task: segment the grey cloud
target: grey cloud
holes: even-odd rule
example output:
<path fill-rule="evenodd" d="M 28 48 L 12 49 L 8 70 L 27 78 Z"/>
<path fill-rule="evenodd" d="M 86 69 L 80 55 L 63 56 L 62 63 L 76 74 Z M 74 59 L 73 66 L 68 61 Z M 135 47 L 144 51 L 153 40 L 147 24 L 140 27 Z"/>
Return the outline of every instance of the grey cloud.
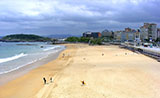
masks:
<path fill-rule="evenodd" d="M 2 34 L 5 34 L 9 32 L 18 33 L 22 32 L 27 33 L 45 34 L 60 33 L 66 33 L 64 32 L 70 33 L 79 34 L 82 32 L 90 30 L 91 31 L 102 31 L 103 29 L 118 30 L 123 29 L 127 27 L 137 28 L 145 22 L 154 22 L 158 24 L 160 23 L 160 15 L 159 11 L 160 1 L 158 0 L 134 0 L 135 2 L 131 0 L 100 0 L 102 1 L 92 0 L 93 1 L 87 0 L 76 1 L 70 0 L 55 0 L 54 2 L 51 0 L 29 0 L 33 3 L 29 3 L 26 7 L 25 5 L 29 2 L 24 0 L 24 2 L 18 3 L 19 4 L 15 3 L 15 5 L 11 7 L 11 4 L 6 0 L 1 4 L 0 11 L 0 16 L 1 14 L 0 21 L 0 32 L 5 32 Z M 15 2 L 18 2 L 20 0 L 15 0 Z M 21 9 L 21 8 L 24 4 L 24 8 Z M 3 28 L 3 26 L 7 27 L 8 28 Z M 21 6 L 16 6 L 16 4 Z M 30 4 L 34 4 L 30 6 L 29 7 Z M 43 8 L 40 7 L 42 6 Z"/>

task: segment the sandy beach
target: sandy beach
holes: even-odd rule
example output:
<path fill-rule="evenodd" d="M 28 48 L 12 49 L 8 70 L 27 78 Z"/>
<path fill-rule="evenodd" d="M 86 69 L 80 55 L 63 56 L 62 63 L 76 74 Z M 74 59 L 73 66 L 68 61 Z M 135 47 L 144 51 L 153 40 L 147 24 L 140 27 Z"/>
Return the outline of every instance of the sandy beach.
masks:
<path fill-rule="evenodd" d="M 132 52 L 128 50 L 122 49 L 117 46 L 89 46 L 85 44 L 68 44 L 66 50 L 62 51 L 57 59 L 50 62 L 30 71 L 22 76 L 19 77 L 11 81 L 4 85 L 0 86 L 0 98 L 160 98 L 160 63 L 153 59 L 143 55 Z M 45 86 L 42 79 L 44 76 L 47 80 L 47 84 Z M 82 86 L 81 82 L 83 79 L 86 84 Z M 51 76 L 53 79 L 53 83 L 50 82 L 49 79 Z"/>

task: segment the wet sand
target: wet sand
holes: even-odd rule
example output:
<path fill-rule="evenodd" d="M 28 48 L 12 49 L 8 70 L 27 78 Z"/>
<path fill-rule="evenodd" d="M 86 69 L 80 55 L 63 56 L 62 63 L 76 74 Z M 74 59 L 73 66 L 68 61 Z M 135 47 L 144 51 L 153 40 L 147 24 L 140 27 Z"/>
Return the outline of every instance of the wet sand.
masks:
<path fill-rule="evenodd" d="M 82 44 L 67 44 L 67 49 L 62 52 L 57 59 L 37 68 L 22 76 L 0 87 L 0 98 L 160 98 L 160 63 L 153 59 L 143 55 L 134 53 L 128 50 L 122 49 L 117 46 L 90 46 Z M 42 79 L 44 76 L 47 80 L 47 84 L 45 86 Z M 53 83 L 50 83 L 49 78 L 53 76 Z M 86 84 L 83 86 L 81 82 L 83 79 Z"/>

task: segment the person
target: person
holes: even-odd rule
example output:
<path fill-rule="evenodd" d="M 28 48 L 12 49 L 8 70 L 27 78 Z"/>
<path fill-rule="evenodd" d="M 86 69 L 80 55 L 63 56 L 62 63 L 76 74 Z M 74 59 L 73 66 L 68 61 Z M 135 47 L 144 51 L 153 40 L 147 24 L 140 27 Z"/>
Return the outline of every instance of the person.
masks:
<path fill-rule="evenodd" d="M 82 82 L 81 80 L 82 86 L 85 85 L 84 79 Z"/>
<path fill-rule="evenodd" d="M 63 57 L 61 58 L 64 58 L 65 54 L 63 52 Z"/>
<path fill-rule="evenodd" d="M 46 84 L 46 80 L 44 76 L 43 78 L 44 84 Z"/>
<path fill-rule="evenodd" d="M 53 81 L 52 80 L 52 76 L 50 79 L 51 84 Z"/>

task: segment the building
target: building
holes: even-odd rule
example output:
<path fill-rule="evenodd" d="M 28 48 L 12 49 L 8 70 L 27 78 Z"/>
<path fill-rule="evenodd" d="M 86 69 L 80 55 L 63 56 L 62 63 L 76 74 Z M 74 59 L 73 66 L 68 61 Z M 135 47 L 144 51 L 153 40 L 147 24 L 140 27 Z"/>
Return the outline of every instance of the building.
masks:
<path fill-rule="evenodd" d="M 134 41 L 136 46 L 139 46 L 141 44 L 140 35 L 140 30 L 138 29 L 135 33 L 135 40 Z"/>
<path fill-rule="evenodd" d="M 122 42 L 128 41 L 128 42 L 134 42 L 135 41 L 136 36 L 138 36 L 138 35 L 136 35 L 136 33 L 137 31 L 133 29 L 130 28 L 125 28 L 125 30 L 124 31 L 116 31 L 116 32 L 114 32 L 114 38 L 116 41 L 121 41 Z M 138 33 L 137 33 L 138 34 Z"/>
<path fill-rule="evenodd" d="M 135 38 L 135 36 L 136 30 L 132 29 L 128 27 L 129 28 L 125 28 L 125 31 L 121 32 L 121 42 L 129 41 L 130 42 L 134 42 Z"/>
<path fill-rule="evenodd" d="M 158 28 L 157 31 L 157 38 L 160 38 L 160 28 Z"/>
<path fill-rule="evenodd" d="M 132 29 L 128 27 L 129 28 L 125 28 L 125 32 L 131 32 L 132 30 Z"/>
<path fill-rule="evenodd" d="M 141 31 L 140 37 L 142 41 L 148 40 L 153 41 L 151 40 L 156 40 L 157 38 L 157 24 L 151 23 L 144 23 L 144 25 L 140 27 L 140 31 Z"/>
<path fill-rule="evenodd" d="M 134 42 L 135 38 L 136 31 L 135 33 L 135 31 L 133 32 L 126 32 L 126 41 L 133 42 Z"/>
<path fill-rule="evenodd" d="M 127 36 L 125 31 L 124 31 L 122 32 L 121 33 L 121 42 L 123 42 L 127 41 Z"/>
<path fill-rule="evenodd" d="M 101 33 L 99 32 L 92 32 L 91 35 L 93 38 L 97 38 L 101 37 Z"/>
<path fill-rule="evenodd" d="M 148 26 L 141 26 L 140 29 L 140 38 L 143 42 L 144 41 L 148 39 Z"/>
<path fill-rule="evenodd" d="M 136 34 L 135 36 L 136 32 L 136 30 L 129 28 L 125 28 L 125 32 L 124 32 L 126 37 L 125 40 L 125 41 L 134 42 Z"/>
<path fill-rule="evenodd" d="M 121 33 L 124 31 L 115 31 L 114 34 L 114 40 L 117 41 L 121 41 Z"/>
<path fill-rule="evenodd" d="M 106 29 L 107 30 L 102 31 L 102 36 L 105 37 L 113 37 L 114 36 L 114 32 L 112 31 L 110 31 Z"/>
<path fill-rule="evenodd" d="M 148 32 L 148 36 L 150 40 L 156 40 L 157 38 L 157 24 L 153 24 L 153 23 L 149 25 Z"/>
<path fill-rule="evenodd" d="M 92 37 L 91 33 L 93 32 L 88 31 L 83 33 L 83 37 Z"/>
<path fill-rule="evenodd" d="M 98 38 L 101 37 L 101 33 L 99 32 L 92 32 L 88 31 L 83 33 L 83 37 Z"/>
<path fill-rule="evenodd" d="M 125 31 L 121 33 L 121 41 L 124 42 L 125 41 L 134 42 L 135 38 L 135 32 L 125 32 Z"/>

